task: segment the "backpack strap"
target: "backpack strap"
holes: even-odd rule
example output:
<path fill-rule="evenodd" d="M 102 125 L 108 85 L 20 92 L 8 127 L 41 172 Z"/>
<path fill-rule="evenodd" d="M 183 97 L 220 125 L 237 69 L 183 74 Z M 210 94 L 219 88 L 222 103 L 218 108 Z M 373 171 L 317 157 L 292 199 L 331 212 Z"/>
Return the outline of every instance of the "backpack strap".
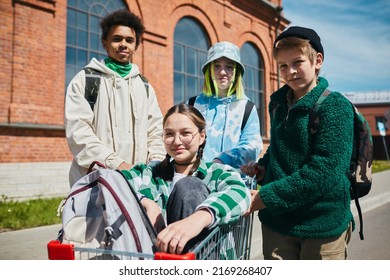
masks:
<path fill-rule="evenodd" d="M 149 83 L 146 77 L 140 73 L 138 74 L 141 79 L 143 82 L 144 83 L 147 95 L 147 98 L 149 98 Z"/>
<path fill-rule="evenodd" d="M 143 221 L 147 231 L 151 239 L 153 246 L 153 248 L 152 248 L 154 252 L 159 252 L 160 250 L 156 244 L 157 237 L 157 233 L 154 228 L 154 227 L 148 217 L 146 211 L 142 205 L 139 198 L 138 197 L 136 192 L 127 180 L 124 174 L 118 170 L 116 170 L 125 180 L 126 181 L 129 188 L 133 195 L 136 199 L 137 203 L 137 207 L 140 215 Z"/>
<path fill-rule="evenodd" d="M 327 89 L 326 89 L 319 98 L 312 109 L 311 109 L 309 119 L 310 128 L 310 132 L 311 134 L 315 134 L 317 132 L 319 123 L 318 111 L 322 103 L 325 99 L 325 98 L 332 92 Z M 350 178 L 349 174 L 348 173 L 348 178 L 350 182 L 350 190 L 354 196 L 351 200 L 355 200 L 355 203 L 358 214 L 360 225 L 359 235 L 361 240 L 364 240 L 363 227 L 363 223 L 362 212 L 359 201 L 359 197 L 357 191 L 357 185 L 356 178 Z"/>
<path fill-rule="evenodd" d="M 319 123 L 319 119 L 318 112 L 320 107 L 325 98 L 332 92 L 327 89 L 326 88 L 319 98 L 312 109 L 311 110 L 309 116 L 310 132 L 311 134 L 315 134 L 317 132 Z"/>
<path fill-rule="evenodd" d="M 246 104 L 243 118 L 241 127 L 241 131 L 245 128 L 246 124 L 253 107 L 255 106 L 254 103 L 248 100 Z"/>
<path fill-rule="evenodd" d="M 93 112 L 94 106 L 96 102 L 100 87 L 100 84 L 101 72 L 89 67 L 85 67 L 84 69 L 86 78 L 85 91 L 85 97 L 89 104 Z M 146 91 L 147 95 L 147 98 L 149 98 L 149 83 L 146 77 L 141 74 L 138 74 L 145 86 Z"/>
<path fill-rule="evenodd" d="M 248 100 L 245 106 L 245 109 L 243 118 L 241 126 L 241 131 L 245 128 L 246 124 L 253 107 L 255 106 L 254 103 Z M 194 106 L 195 102 L 197 96 L 193 96 L 188 99 L 188 105 L 193 106 Z"/>
<path fill-rule="evenodd" d="M 98 71 L 89 67 L 84 68 L 86 80 L 85 89 L 85 97 L 89 104 L 93 112 L 94 106 L 96 102 L 98 93 L 99 93 L 100 84 L 101 72 Z"/>
<path fill-rule="evenodd" d="M 189 98 L 188 103 L 190 106 L 194 106 L 196 98 L 196 96 L 193 96 Z"/>
<path fill-rule="evenodd" d="M 351 188 L 355 196 L 354 198 L 355 202 L 355 204 L 358 214 L 360 226 L 359 230 L 359 234 L 360 240 L 364 240 L 363 225 L 363 220 L 361 207 L 359 201 L 357 183 L 354 179 L 351 183 Z"/>

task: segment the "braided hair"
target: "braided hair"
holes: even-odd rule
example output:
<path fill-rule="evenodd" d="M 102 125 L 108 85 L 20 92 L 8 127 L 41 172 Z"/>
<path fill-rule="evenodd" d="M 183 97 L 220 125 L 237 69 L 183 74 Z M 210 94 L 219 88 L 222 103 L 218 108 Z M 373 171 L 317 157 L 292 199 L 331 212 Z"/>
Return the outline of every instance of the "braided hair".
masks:
<path fill-rule="evenodd" d="M 168 110 L 164 117 L 163 121 L 163 125 L 165 127 L 166 121 L 169 117 L 175 113 L 183 114 L 191 119 L 198 129 L 199 133 L 200 132 L 204 131 L 206 127 L 206 122 L 202 114 L 194 107 L 190 105 L 183 103 L 175 105 Z M 172 180 L 174 173 L 174 166 L 171 162 L 171 157 L 168 153 L 164 160 L 156 166 L 156 172 L 158 176 L 165 180 Z M 195 163 L 193 165 L 189 173 L 190 176 L 197 171 L 203 156 L 204 149 L 206 142 L 206 138 L 203 143 L 199 146 Z"/>

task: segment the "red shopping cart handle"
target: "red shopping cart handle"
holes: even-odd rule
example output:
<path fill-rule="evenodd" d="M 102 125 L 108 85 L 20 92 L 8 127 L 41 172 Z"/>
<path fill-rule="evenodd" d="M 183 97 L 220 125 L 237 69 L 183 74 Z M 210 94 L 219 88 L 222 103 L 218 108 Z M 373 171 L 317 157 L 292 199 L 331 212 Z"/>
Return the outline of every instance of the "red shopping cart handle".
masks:
<path fill-rule="evenodd" d="M 63 244 L 58 240 L 51 240 L 47 245 L 48 255 L 48 259 L 51 260 L 75 260 L 74 248 L 74 244 Z"/>
<path fill-rule="evenodd" d="M 52 240 L 47 244 L 48 256 L 48 260 L 75 260 L 74 245 L 72 244 L 63 244 L 58 240 Z M 196 258 L 195 253 L 191 252 L 182 255 L 159 252 L 154 253 L 154 260 L 195 260 Z"/>
<path fill-rule="evenodd" d="M 156 252 L 154 255 L 154 259 L 157 260 L 195 260 L 196 258 L 195 253 L 191 252 L 184 254 L 180 255 L 161 252 Z"/>

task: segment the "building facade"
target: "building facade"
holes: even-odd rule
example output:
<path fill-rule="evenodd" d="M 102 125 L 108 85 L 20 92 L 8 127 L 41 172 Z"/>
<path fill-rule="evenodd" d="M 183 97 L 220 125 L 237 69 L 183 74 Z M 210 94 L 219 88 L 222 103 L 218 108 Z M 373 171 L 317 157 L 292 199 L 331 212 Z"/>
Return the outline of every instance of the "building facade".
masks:
<path fill-rule="evenodd" d="M 172 105 L 200 92 L 202 81 L 201 66 L 206 59 L 207 48 L 219 41 L 231 41 L 240 47 L 242 60 L 246 68 L 244 78 L 245 92 L 257 106 L 261 122 L 261 132 L 266 149 L 269 139 L 269 120 L 267 114 L 267 106 L 270 96 L 280 85 L 275 64 L 271 54 L 273 40 L 290 22 L 284 17 L 282 0 L 164 0 L 160 1 L 146 0 L 0 0 L 0 54 L 2 61 L 0 72 L 0 194 L 12 199 L 59 196 L 65 195 L 69 191 L 68 172 L 72 157 L 67 146 L 64 129 L 64 102 L 66 87 L 72 77 L 85 66 L 92 57 L 101 58 L 106 54 L 101 45 L 99 22 L 104 15 L 117 9 L 128 8 L 142 18 L 146 29 L 144 36 L 133 62 L 137 64 L 155 89 L 161 109 L 165 113 Z M 386 119 L 390 106 L 389 92 L 364 94 L 350 93 L 346 95 L 358 107 L 369 121 L 373 134 L 375 159 L 386 159 L 383 139 L 377 128 L 377 122 Z M 388 146 L 390 141 L 388 130 L 385 139 Z"/>
<path fill-rule="evenodd" d="M 68 173 L 71 157 L 65 138 L 64 125 L 64 101 L 66 86 L 74 75 L 93 57 L 101 58 L 105 53 L 100 44 L 99 21 L 106 14 L 120 8 L 127 8 L 141 17 L 147 30 L 133 62 L 137 64 L 155 89 L 163 114 L 174 104 L 200 92 L 202 79 L 201 66 L 205 60 L 207 49 L 218 41 L 231 41 L 240 47 L 243 62 L 247 70 L 244 77 L 246 94 L 257 104 L 260 117 L 264 142 L 268 144 L 269 132 L 269 122 L 266 110 L 270 95 L 279 86 L 276 67 L 271 54 L 272 44 L 278 33 L 290 23 L 282 14 L 282 1 L 274 0 L 207 0 L 203 1 L 173 0 L 154 1 L 150 0 L 70 0 L 66 1 L 46 0 L 0 0 L 0 55 L 3 61 L 0 73 L 0 194 L 15 200 L 36 197 L 62 196 L 69 190 Z"/>

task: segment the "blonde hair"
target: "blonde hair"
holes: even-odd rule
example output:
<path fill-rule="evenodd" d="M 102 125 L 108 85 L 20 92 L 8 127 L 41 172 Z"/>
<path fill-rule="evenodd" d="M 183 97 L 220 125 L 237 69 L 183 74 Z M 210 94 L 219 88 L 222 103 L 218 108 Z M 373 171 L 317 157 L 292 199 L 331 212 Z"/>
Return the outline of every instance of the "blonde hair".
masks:
<path fill-rule="evenodd" d="M 298 37 L 287 37 L 278 41 L 273 49 L 272 53 L 273 57 L 277 60 L 278 55 L 281 50 L 291 49 L 294 48 L 298 48 L 302 53 L 303 54 L 307 56 L 312 64 L 314 64 L 318 53 L 312 46 L 310 43 L 310 41 L 306 39 L 302 39 Z M 319 70 L 317 73 L 318 74 Z"/>
<path fill-rule="evenodd" d="M 214 60 L 205 67 L 205 71 L 203 87 L 203 93 L 207 96 L 212 97 L 210 96 L 214 95 L 218 98 L 219 90 L 216 82 L 214 78 L 213 80 L 214 74 Z M 242 74 L 238 67 L 237 68 L 237 63 L 235 63 L 233 75 L 233 79 L 230 85 L 228 90 L 227 97 L 228 97 L 235 93 L 237 98 L 237 99 L 241 99 L 245 96 L 243 84 L 243 79 Z"/>

